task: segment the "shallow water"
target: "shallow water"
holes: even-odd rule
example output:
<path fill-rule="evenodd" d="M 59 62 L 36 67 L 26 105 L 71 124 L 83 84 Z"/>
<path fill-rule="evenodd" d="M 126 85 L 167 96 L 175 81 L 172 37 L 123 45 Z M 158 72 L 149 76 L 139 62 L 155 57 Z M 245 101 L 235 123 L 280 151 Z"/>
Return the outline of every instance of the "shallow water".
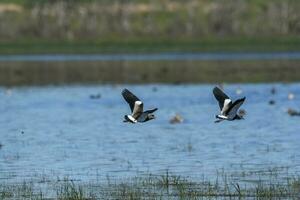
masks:
<path fill-rule="evenodd" d="M 247 112 L 245 120 L 215 124 L 214 117 L 218 110 L 217 103 L 212 94 L 213 85 L 186 85 L 108 86 L 25 87 L 8 90 L 0 88 L 0 142 L 3 146 L 0 150 L 0 180 L 13 181 L 38 178 L 43 175 L 53 177 L 73 177 L 78 180 L 88 181 L 107 176 L 114 178 L 127 177 L 151 173 L 159 174 L 168 171 L 184 176 L 197 177 L 215 175 L 217 170 L 231 171 L 256 170 L 283 167 L 296 174 L 300 168 L 300 153 L 299 149 L 300 133 L 300 117 L 290 117 L 285 111 L 290 107 L 300 110 L 300 84 L 261 84 L 257 85 L 241 84 L 239 85 L 225 85 L 226 92 L 234 99 L 246 95 L 247 99 L 243 107 Z M 125 86 L 138 95 L 144 101 L 146 109 L 156 107 L 160 108 L 156 113 L 157 119 L 143 124 L 128 124 L 122 122 L 123 116 L 129 112 L 129 108 L 120 94 Z M 181 114 L 185 121 L 181 124 L 170 124 L 169 119 L 177 113 Z M 89 95 L 101 93 L 101 99 L 91 99 Z M 290 91 L 295 94 L 295 100 L 288 100 L 287 96 Z M 274 96 L 269 92 L 274 85 L 278 92 Z M 242 94 L 237 95 L 235 91 L 238 87 L 242 89 Z M 267 104 L 270 99 L 275 99 L 276 105 Z"/>
<path fill-rule="evenodd" d="M 263 60 L 300 60 L 300 52 L 295 52 L 290 52 L 229 52 L 201 53 L 164 53 L 142 54 L 75 54 L 57 55 L 53 54 L 43 55 L 10 55 L 0 56 L 0 62 L 13 61 L 20 61 L 24 62 L 35 61 L 51 62 L 64 61 L 180 61 L 185 60 L 208 61 L 219 61 L 223 60 L 233 61 L 250 60 L 254 61 Z"/>

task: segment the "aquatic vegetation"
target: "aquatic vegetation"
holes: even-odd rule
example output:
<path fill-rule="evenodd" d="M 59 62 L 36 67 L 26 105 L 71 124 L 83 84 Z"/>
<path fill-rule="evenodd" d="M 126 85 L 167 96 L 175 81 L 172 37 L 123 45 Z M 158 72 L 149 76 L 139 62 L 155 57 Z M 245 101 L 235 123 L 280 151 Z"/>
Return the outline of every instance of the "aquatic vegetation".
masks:
<path fill-rule="evenodd" d="M 21 183 L 11 184 L 5 184 L 1 183 L 0 186 L 0 195 L 1 199 L 41 199 L 43 198 L 43 194 L 39 189 L 35 187 L 33 182 L 27 182 L 25 181 Z"/>
<path fill-rule="evenodd" d="M 61 183 L 63 184 L 59 184 L 56 190 L 57 198 L 61 200 L 67 199 L 78 200 L 85 199 L 86 197 L 86 193 L 85 195 L 83 186 L 79 185 L 74 185 L 76 184 L 72 181 L 65 180 L 65 181 Z"/>
<path fill-rule="evenodd" d="M 214 181 L 204 179 L 200 180 L 194 180 L 190 178 L 173 174 L 167 171 L 165 174 L 159 175 L 150 174 L 145 176 L 130 178 L 120 181 L 119 180 L 103 182 L 94 182 L 88 183 L 78 182 L 65 178 L 62 180 L 54 180 L 43 189 L 34 186 L 33 182 L 24 182 L 21 184 L 0 184 L 0 195 L 1 199 L 10 199 L 14 198 L 31 199 L 35 199 L 54 198 L 62 200 L 102 199 L 192 199 L 296 199 L 300 191 L 300 177 L 296 177 L 291 175 L 287 178 L 281 178 L 278 176 L 274 179 L 276 171 L 271 172 L 274 173 L 268 176 L 269 180 L 266 179 L 249 182 L 244 181 L 235 179 L 230 175 L 223 173 L 223 175 L 218 174 Z M 256 172 L 258 177 L 261 172 Z M 248 172 L 244 172 L 246 175 Z"/>

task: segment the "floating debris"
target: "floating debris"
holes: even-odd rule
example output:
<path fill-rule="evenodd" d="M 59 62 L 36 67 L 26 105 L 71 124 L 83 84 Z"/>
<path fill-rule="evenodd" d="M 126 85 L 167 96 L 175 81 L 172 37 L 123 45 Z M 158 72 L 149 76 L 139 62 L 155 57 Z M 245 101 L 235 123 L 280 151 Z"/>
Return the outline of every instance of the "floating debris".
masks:
<path fill-rule="evenodd" d="M 289 100 L 293 100 L 295 97 L 296 96 L 292 93 L 290 93 L 289 92 L 288 97 Z"/>
<path fill-rule="evenodd" d="M 169 122 L 172 124 L 182 123 L 184 121 L 183 117 L 178 114 L 177 114 L 172 118 L 171 118 Z"/>
<path fill-rule="evenodd" d="M 291 116 L 300 116 L 300 112 L 291 108 L 290 107 L 287 111 L 287 113 Z"/>
<path fill-rule="evenodd" d="M 99 92 L 98 94 L 94 94 L 90 95 L 90 99 L 100 99 L 101 98 L 101 94 Z"/>
<path fill-rule="evenodd" d="M 3 145 L 4 144 L 0 143 L 0 149 L 2 149 Z"/>
<path fill-rule="evenodd" d="M 269 103 L 269 105 L 274 105 L 275 104 L 275 100 L 270 100 Z"/>

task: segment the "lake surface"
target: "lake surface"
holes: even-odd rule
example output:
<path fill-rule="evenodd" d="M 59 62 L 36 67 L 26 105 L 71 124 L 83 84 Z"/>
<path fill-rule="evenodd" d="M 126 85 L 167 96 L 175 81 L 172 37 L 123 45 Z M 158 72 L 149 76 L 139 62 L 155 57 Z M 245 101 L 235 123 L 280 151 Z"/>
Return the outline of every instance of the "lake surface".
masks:
<path fill-rule="evenodd" d="M 152 173 L 159 174 L 169 171 L 180 175 L 193 177 L 214 176 L 219 169 L 228 172 L 248 170 L 263 170 L 283 167 L 294 173 L 300 172 L 300 117 L 291 117 L 285 112 L 289 108 L 300 110 L 300 84 L 237 84 L 224 86 L 226 92 L 234 99 L 244 96 L 248 97 L 243 106 L 247 113 L 244 120 L 214 124 L 214 116 L 219 112 L 217 103 L 212 94 L 213 85 L 112 85 L 40 87 L 0 88 L 0 143 L 3 145 L 0 150 L 0 180 L 13 181 L 40 178 L 40 176 L 61 177 L 73 177 L 78 180 L 87 181 L 102 177 L 120 178 Z M 123 123 L 123 116 L 129 112 L 129 108 L 121 95 L 121 90 L 126 87 L 136 94 L 144 101 L 144 108 L 160 108 L 156 113 L 157 119 L 143 124 L 131 124 Z M 177 113 L 183 116 L 184 122 L 180 124 L 170 124 L 169 120 Z M 291 100 L 287 98 L 289 92 L 295 93 L 295 99 Z M 100 99 L 91 99 L 90 95 L 102 94 Z M 274 85 L 277 92 L 273 95 L 270 91 Z M 275 100 L 275 105 L 267 104 L 270 99 Z M 237 94 L 236 89 L 242 89 L 242 94 Z"/>
<path fill-rule="evenodd" d="M 48 62 L 83 61 L 180 61 L 184 60 L 205 61 L 212 61 L 231 60 L 235 61 L 248 60 L 300 60 L 300 52 L 294 52 L 226 52 L 204 53 L 172 53 L 134 54 L 67 54 L 57 55 L 53 54 L 39 55 L 0 55 L 0 62 L 14 61 L 27 62 Z"/>

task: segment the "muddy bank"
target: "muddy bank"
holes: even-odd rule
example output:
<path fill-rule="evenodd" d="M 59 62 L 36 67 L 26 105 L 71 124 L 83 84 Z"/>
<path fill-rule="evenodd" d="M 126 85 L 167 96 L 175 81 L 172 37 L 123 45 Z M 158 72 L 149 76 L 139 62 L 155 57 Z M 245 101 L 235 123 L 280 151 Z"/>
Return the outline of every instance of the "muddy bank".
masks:
<path fill-rule="evenodd" d="M 145 61 L 104 61 L 82 62 L 0 62 L 0 85 L 5 86 L 42 85 L 80 84 L 92 84 L 107 83 L 111 84 L 126 83 L 136 84 L 159 83 L 196 83 L 233 82 L 250 82 L 254 83 L 259 82 L 295 82 L 300 81 L 300 62 L 296 60 L 292 61 Z"/>

